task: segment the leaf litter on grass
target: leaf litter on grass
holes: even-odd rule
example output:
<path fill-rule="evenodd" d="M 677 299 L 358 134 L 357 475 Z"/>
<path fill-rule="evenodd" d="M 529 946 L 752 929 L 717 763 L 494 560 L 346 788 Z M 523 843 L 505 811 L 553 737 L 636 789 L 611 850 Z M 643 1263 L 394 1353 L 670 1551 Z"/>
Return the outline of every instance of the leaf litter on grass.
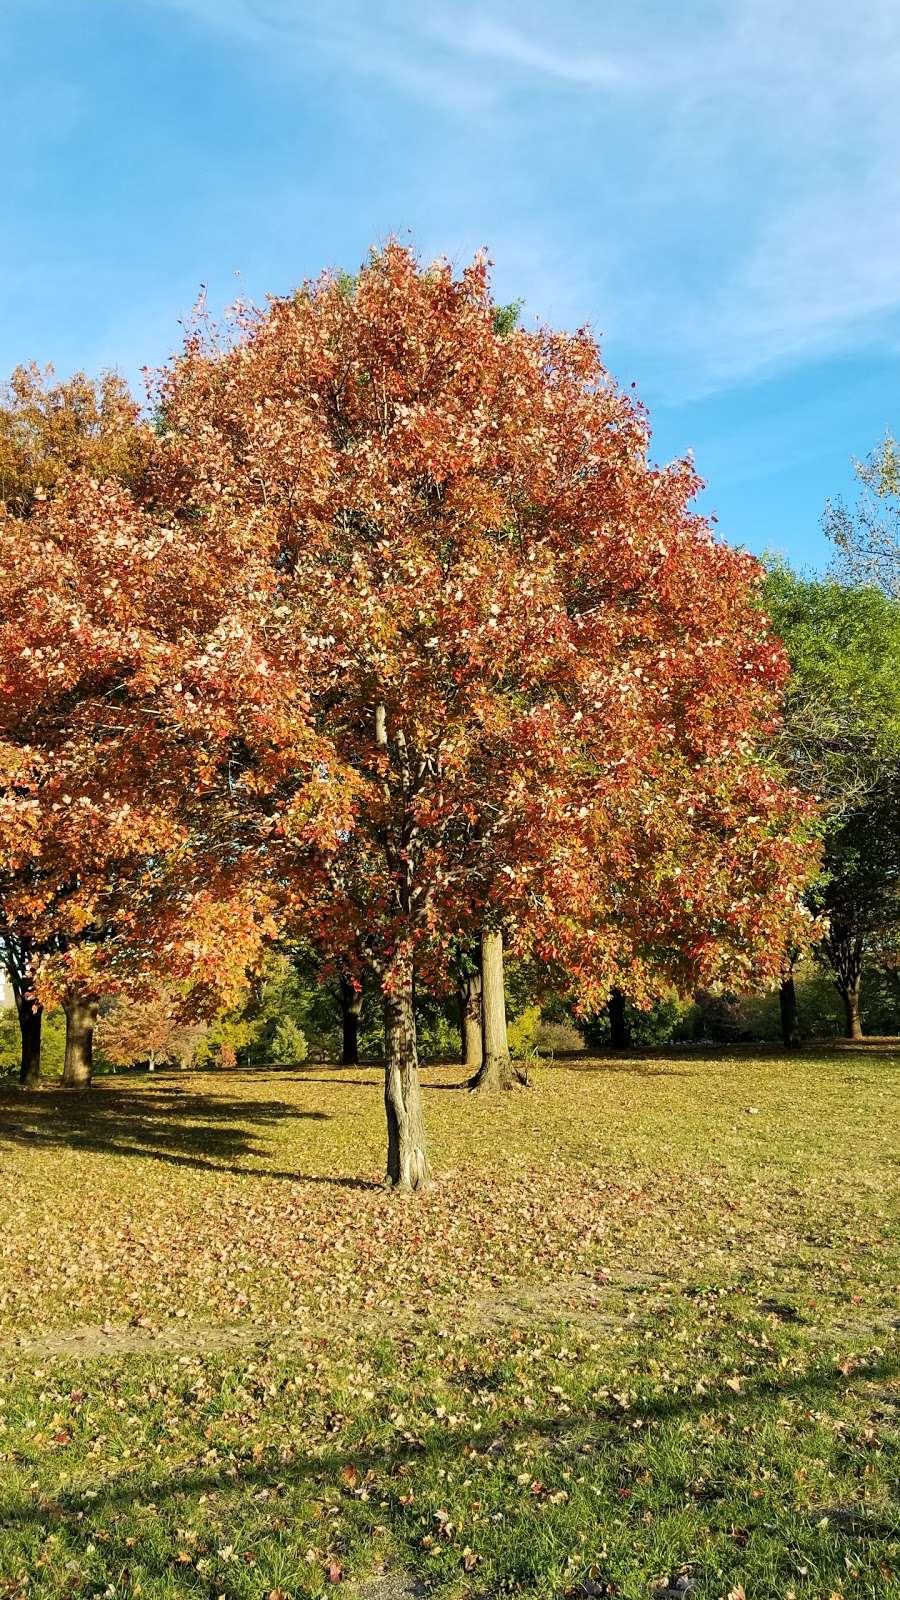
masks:
<path fill-rule="evenodd" d="M 9 1513 L 0 1528 L 0 1570 L 11 1596 L 29 1568 L 50 1596 L 103 1592 L 123 1569 L 145 1597 L 197 1591 L 246 1597 L 348 1590 L 380 1564 L 452 1595 L 560 1594 L 594 1582 L 635 1600 L 688 1575 L 699 1600 L 744 1584 L 748 1595 L 887 1595 L 896 1577 L 896 1426 L 884 1396 L 896 1381 L 897 1200 L 886 1102 L 896 1085 L 897 1059 L 884 1053 L 846 1078 L 834 1058 L 665 1064 L 539 1072 L 531 1091 L 489 1102 L 425 1091 L 439 1183 L 411 1204 L 395 1203 L 376 1187 L 382 1134 L 376 1073 L 210 1074 L 156 1084 L 106 1080 L 85 1104 L 36 1106 L 9 1094 L 0 1119 L 0 1323 L 5 1329 L 0 1479 Z M 434 1089 L 459 1077 L 455 1069 L 425 1072 Z"/>

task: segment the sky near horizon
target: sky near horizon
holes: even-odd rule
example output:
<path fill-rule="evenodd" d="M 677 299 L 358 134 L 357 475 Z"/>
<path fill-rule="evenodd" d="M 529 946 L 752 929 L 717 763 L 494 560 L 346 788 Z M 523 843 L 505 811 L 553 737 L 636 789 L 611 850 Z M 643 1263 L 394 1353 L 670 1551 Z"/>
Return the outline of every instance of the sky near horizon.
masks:
<path fill-rule="evenodd" d="M 6 151 L 0 288 L 0 374 L 24 360 L 52 361 L 59 372 L 117 366 L 138 387 L 141 368 L 166 359 L 203 284 L 213 307 L 288 290 L 328 266 L 355 269 L 371 245 L 392 235 L 461 264 L 486 245 L 499 300 L 525 299 L 524 320 L 594 328 L 613 374 L 649 406 L 657 460 L 691 452 L 708 486 L 702 502 L 731 542 L 784 551 L 797 565 L 825 567 L 831 552 L 820 526 L 825 499 L 853 492 L 851 463 L 900 426 L 900 3 L 890 0 L 523 0 L 2 0 L 0 7 L 0 126 Z"/>

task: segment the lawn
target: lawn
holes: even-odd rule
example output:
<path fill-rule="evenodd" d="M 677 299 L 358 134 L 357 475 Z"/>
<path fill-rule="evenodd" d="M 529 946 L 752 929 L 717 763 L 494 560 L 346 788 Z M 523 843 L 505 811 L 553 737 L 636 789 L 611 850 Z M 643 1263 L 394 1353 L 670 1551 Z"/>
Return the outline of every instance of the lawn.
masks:
<path fill-rule="evenodd" d="M 542 1068 L 529 1090 L 480 1100 L 456 1089 L 460 1068 L 427 1069 L 425 1097 L 437 1183 L 420 1198 L 387 1197 L 378 1186 L 385 1134 L 376 1070 L 170 1074 L 101 1080 L 86 1098 L 0 1091 L 0 1597 L 191 1596 L 278 1600 L 329 1592 L 392 1600 L 420 1583 L 446 1596 L 653 1596 L 803 1600 L 900 1594 L 900 1054 L 863 1050 L 798 1056 L 696 1053 Z"/>

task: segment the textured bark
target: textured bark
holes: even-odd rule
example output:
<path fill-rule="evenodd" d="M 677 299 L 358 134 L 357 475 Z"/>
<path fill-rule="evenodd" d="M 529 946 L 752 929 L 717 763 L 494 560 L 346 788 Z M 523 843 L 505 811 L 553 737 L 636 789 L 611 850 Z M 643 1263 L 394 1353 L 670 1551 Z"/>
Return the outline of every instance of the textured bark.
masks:
<path fill-rule="evenodd" d="M 41 1033 L 43 1009 L 29 993 L 36 951 L 29 939 L 9 933 L 9 929 L 4 929 L 3 938 L 4 961 L 12 989 L 20 1031 L 21 1045 L 19 1083 L 25 1087 L 33 1087 L 40 1079 L 41 1053 Z"/>
<path fill-rule="evenodd" d="M 852 1040 L 861 1040 L 864 1036 L 861 1022 L 860 1007 L 860 988 L 858 983 L 838 988 L 843 1001 L 845 1010 L 845 1036 Z"/>
<path fill-rule="evenodd" d="M 412 972 L 404 974 L 391 993 L 385 996 L 385 1105 L 388 1129 L 388 1149 L 386 1186 L 401 1191 L 414 1191 L 426 1187 L 430 1178 L 417 1056 L 414 1014 Z"/>
<path fill-rule="evenodd" d="M 792 975 L 781 980 L 779 995 L 780 1016 L 782 1037 L 785 1048 L 790 1050 L 799 1048 L 798 1013 L 796 986 Z"/>
<path fill-rule="evenodd" d="M 844 915 L 832 914 L 829 931 L 819 948 L 832 972 L 834 986 L 841 998 L 845 1012 L 845 1036 L 849 1039 L 861 1039 L 863 1035 L 860 1014 L 860 987 L 866 948 L 866 935 L 854 910 Z"/>
<path fill-rule="evenodd" d="M 460 1052 L 461 1063 L 469 1068 L 473 1073 L 477 1073 L 481 1067 L 483 1056 L 482 1013 L 482 983 L 480 969 L 472 972 L 458 974 L 457 981 L 461 1043 Z"/>
<path fill-rule="evenodd" d="M 470 1088 L 480 1092 L 493 1092 L 511 1089 L 516 1081 L 508 1046 L 504 983 L 503 944 L 501 932 L 484 929 L 481 940 L 482 1019 L 483 1029 L 483 1059 L 479 1070 L 470 1081 Z"/>
<path fill-rule="evenodd" d="M 62 1081 L 64 1086 L 81 1089 L 89 1087 L 92 1079 L 93 1052 L 93 1035 L 98 1013 L 98 1003 L 96 997 L 79 994 L 68 994 L 63 1007 L 66 1018 L 66 1036 L 64 1066 Z"/>
<path fill-rule="evenodd" d="M 357 990 L 345 977 L 339 979 L 342 1020 L 342 1065 L 357 1065 L 359 1061 L 358 1033 L 363 1001 L 363 993 L 361 988 Z"/>
<path fill-rule="evenodd" d="M 34 1087 L 40 1079 L 41 1061 L 41 1035 L 43 1008 L 25 998 L 20 1001 L 17 998 L 17 1012 L 21 1037 L 21 1059 L 19 1080 L 22 1087 Z"/>
<path fill-rule="evenodd" d="M 608 1007 L 610 1026 L 610 1039 L 612 1047 L 618 1049 L 628 1048 L 630 1044 L 630 1036 L 626 1023 L 625 1011 L 626 999 L 624 992 L 616 986 L 611 990 Z"/>

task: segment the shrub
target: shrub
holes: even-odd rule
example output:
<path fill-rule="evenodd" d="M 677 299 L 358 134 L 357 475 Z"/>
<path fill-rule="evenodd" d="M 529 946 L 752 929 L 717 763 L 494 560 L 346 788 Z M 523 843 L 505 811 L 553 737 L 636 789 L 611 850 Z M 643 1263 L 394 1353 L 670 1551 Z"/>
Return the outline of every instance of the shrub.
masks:
<path fill-rule="evenodd" d="M 273 1062 L 280 1065 L 287 1065 L 299 1063 L 305 1060 L 308 1054 L 308 1044 L 304 1032 L 289 1015 L 280 1017 L 272 1037 L 271 1050 Z"/>
<path fill-rule="evenodd" d="M 541 1007 L 535 1004 L 527 1006 L 509 1021 L 507 1030 L 510 1053 L 515 1057 L 523 1057 L 534 1052 L 541 1026 Z"/>

